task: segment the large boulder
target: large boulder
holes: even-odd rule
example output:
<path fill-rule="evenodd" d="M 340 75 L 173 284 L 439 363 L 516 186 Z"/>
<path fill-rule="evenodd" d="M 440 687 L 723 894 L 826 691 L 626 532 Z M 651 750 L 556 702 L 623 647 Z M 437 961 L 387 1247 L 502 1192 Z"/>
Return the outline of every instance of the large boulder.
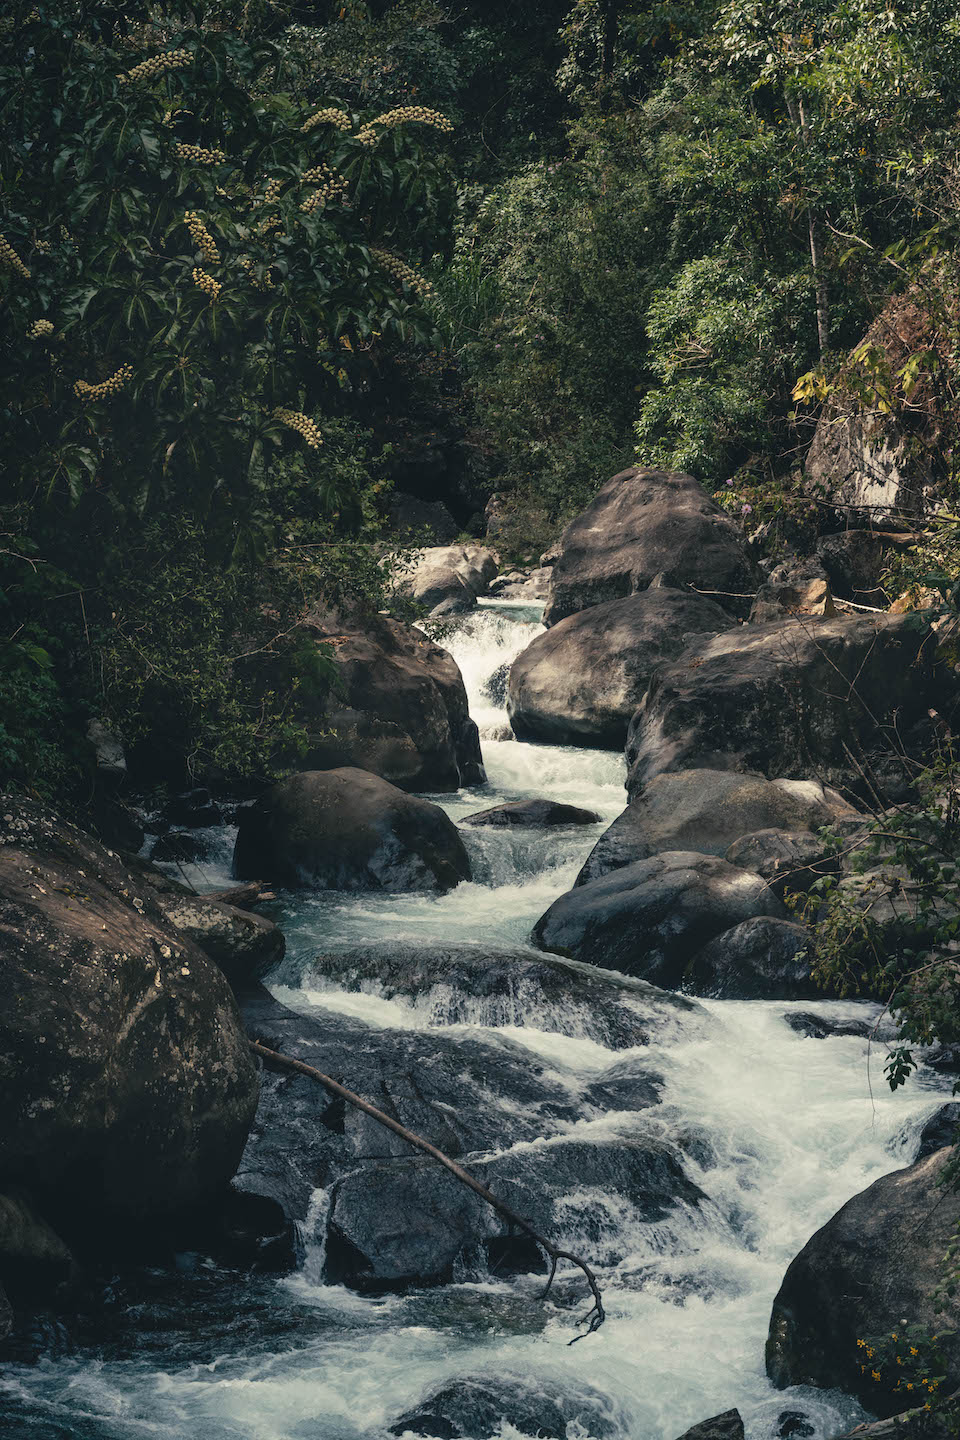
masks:
<path fill-rule="evenodd" d="M 638 467 L 619 473 L 603 486 L 592 503 L 566 527 L 560 542 L 560 553 L 552 572 L 545 621 L 548 626 L 591 606 L 643 591 L 660 575 L 665 585 L 692 588 L 709 594 L 733 614 L 747 615 L 759 576 L 746 554 L 738 528 L 692 476 Z"/>
<path fill-rule="evenodd" d="M 0 1074 L 5 1101 L 0 1126 L 0 1186 L 28 1186 L 43 1213 L 68 1240 L 76 1234 L 149 1230 L 206 1203 L 224 1187 L 236 1168 L 256 1105 L 256 1074 L 230 987 L 217 966 L 165 918 L 149 885 L 90 837 L 36 805 L 6 798 L 0 817 Z"/>
<path fill-rule="evenodd" d="M 571 1381 L 564 1387 L 538 1385 L 531 1378 L 499 1374 L 465 1375 L 436 1388 L 397 1419 L 388 1430 L 398 1437 L 409 1433 L 438 1440 L 495 1440 L 507 1425 L 524 1436 L 540 1437 L 544 1440 L 568 1440 L 568 1425 L 574 1423 L 576 1434 L 603 1440 L 620 1432 L 610 1412 L 609 1402 L 591 1387 Z"/>
<path fill-rule="evenodd" d="M 459 528 L 446 506 L 441 501 L 426 501 L 408 493 L 394 491 L 389 498 L 387 510 L 388 522 L 392 533 L 405 540 L 420 541 L 427 537 L 439 545 L 449 544 L 456 538 Z"/>
<path fill-rule="evenodd" d="M 629 723 L 645 692 L 655 667 L 682 652 L 688 634 L 726 630 L 737 622 L 713 600 L 693 593 L 656 585 L 637 594 L 601 603 L 566 617 L 535 639 L 511 666 L 507 706 L 513 730 L 520 739 L 562 744 L 623 748 Z"/>
<path fill-rule="evenodd" d="M 757 916 L 721 933 L 693 957 L 688 966 L 688 985 L 697 995 L 728 999 L 798 1000 L 823 997 L 823 988 L 812 979 L 810 963 L 804 953 L 807 935 L 804 926 L 784 919 Z"/>
<path fill-rule="evenodd" d="M 578 885 L 633 862 L 666 850 L 695 850 L 701 854 L 724 855 L 734 842 L 751 832 L 769 828 L 811 831 L 841 820 L 856 819 L 857 812 L 837 793 L 814 781 L 768 780 L 761 775 L 700 768 L 656 775 L 600 838 L 578 877 Z M 755 867 L 727 856 L 748 870 Z"/>
<path fill-rule="evenodd" d="M 490 582 L 496 575 L 499 567 L 493 552 L 479 545 L 430 547 L 418 552 L 414 558 L 404 564 L 396 592 L 415 601 L 427 609 L 431 617 L 460 614 L 475 608 L 478 596 L 486 592 Z"/>
<path fill-rule="evenodd" d="M 789 892 L 796 894 L 808 892 L 816 882 L 828 875 L 839 875 L 843 861 L 822 838 L 807 830 L 792 831 L 768 828 L 741 837 L 725 851 L 725 858 L 731 863 L 760 875 L 780 897 Z"/>
<path fill-rule="evenodd" d="M 345 615 L 335 612 L 316 612 L 308 630 L 316 641 L 333 646 L 338 680 L 333 695 L 313 701 L 302 691 L 297 700 L 309 733 L 309 749 L 296 759 L 298 768 L 323 770 L 355 765 L 410 791 L 447 792 L 485 780 L 476 725 L 469 717 L 467 696 L 460 671 L 452 657 L 415 627 L 383 615 Z"/>
<path fill-rule="evenodd" d="M 940 723 L 930 710 L 951 713 L 957 698 L 957 677 L 938 661 L 933 631 L 916 617 L 884 614 L 819 620 L 804 619 L 744 627 L 718 635 L 693 638 L 678 659 L 658 670 L 631 724 L 627 745 L 628 791 L 634 797 L 658 774 L 698 767 L 760 773 L 768 777 L 810 778 L 854 794 L 885 790 L 892 800 L 901 798 L 912 771 L 899 757 L 931 753 Z"/>
<path fill-rule="evenodd" d="M 684 1136 L 674 1140 L 652 1111 L 658 1088 L 648 1069 L 630 1056 L 632 1088 L 620 1072 L 609 1095 L 603 1087 L 604 1073 L 585 1078 L 497 1033 L 451 1033 L 444 1028 L 390 1030 L 368 1026 L 335 1009 L 294 1014 L 263 991 L 248 993 L 243 1010 L 250 1032 L 273 1049 L 316 1066 L 446 1152 L 540 1230 L 605 1264 L 625 1257 L 630 1228 L 623 1216 L 635 1215 L 638 1222 L 663 1220 L 679 1209 L 696 1210 L 704 1197 L 684 1173 Z M 306 1076 L 267 1070 L 263 1077 L 262 1100 L 236 1185 L 275 1203 L 291 1221 L 305 1222 L 317 1186 L 330 1195 L 320 1234 L 307 1236 L 324 1242 L 327 1279 L 363 1290 L 382 1291 L 447 1281 L 464 1263 L 482 1272 L 487 1261 L 504 1272 L 542 1270 L 538 1248 L 445 1170 L 354 1107 L 343 1104 Z M 599 1118 L 615 1110 L 617 1128 L 589 1127 L 577 1134 L 576 1121 Z"/>
<path fill-rule="evenodd" d="M 866 1365 L 862 1342 L 881 1336 L 885 1341 L 913 1326 L 937 1336 L 944 1361 L 944 1389 L 955 1389 L 960 1379 L 960 1345 L 954 1333 L 959 1310 L 955 1299 L 943 1297 L 944 1311 L 934 1297 L 944 1282 L 944 1257 L 955 1236 L 960 1196 L 939 1184 L 952 1152 L 943 1149 L 916 1164 L 883 1177 L 852 1199 L 809 1240 L 789 1267 L 774 1303 L 767 1345 L 767 1373 L 778 1388 L 807 1384 L 853 1392 L 876 1414 L 885 1417 L 903 1410 L 904 1392 L 897 1393 L 891 1380 L 898 1368 L 889 1355 L 880 1364 Z M 881 1377 L 879 1383 L 871 1377 L 874 1368 Z"/>
<path fill-rule="evenodd" d="M 487 1026 L 530 1026 L 575 1037 L 585 1036 L 615 1051 L 661 1042 L 681 1024 L 703 1018 L 704 1012 L 695 1002 L 636 979 L 525 948 L 491 947 L 464 943 L 422 944 L 411 942 L 381 942 L 317 957 L 304 979 L 308 987 L 359 991 L 411 1003 L 422 1020 L 433 1024 L 471 1024 Z"/>
<path fill-rule="evenodd" d="M 560 802 L 543 799 L 529 799 L 524 801 L 508 802 L 464 817 L 459 823 L 473 827 L 519 828 L 536 828 L 540 829 L 599 823 L 601 816 L 595 812 Z"/>
<path fill-rule="evenodd" d="M 640 977 L 669 990 L 685 985 L 690 960 L 714 937 L 756 916 L 787 918 L 782 905 L 759 878 L 716 857 L 690 852 L 667 852 L 623 867 L 571 890 L 554 902 L 534 927 L 534 941 L 542 949 Z"/>
<path fill-rule="evenodd" d="M 263 975 L 281 961 L 285 952 L 285 938 L 278 926 L 260 915 L 200 896 L 170 890 L 157 894 L 157 904 L 170 923 L 204 950 L 219 966 L 234 987 L 240 986 Z"/>
<path fill-rule="evenodd" d="M 305 771 L 277 784 L 253 806 L 241 812 L 233 866 L 238 879 L 268 877 L 279 884 L 336 890 L 445 891 L 471 876 L 470 863 L 458 829 L 439 806 L 405 792 L 365 770 L 344 767 L 333 771 Z"/>

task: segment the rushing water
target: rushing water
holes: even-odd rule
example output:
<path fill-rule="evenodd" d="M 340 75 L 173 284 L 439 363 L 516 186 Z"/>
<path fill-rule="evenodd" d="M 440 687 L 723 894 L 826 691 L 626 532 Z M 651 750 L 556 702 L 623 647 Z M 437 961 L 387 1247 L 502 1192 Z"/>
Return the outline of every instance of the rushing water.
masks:
<path fill-rule="evenodd" d="M 537 1299 L 538 1279 L 475 1282 L 384 1298 L 364 1298 L 323 1282 L 323 1238 L 327 1196 L 318 1191 L 301 1226 L 303 1265 L 293 1277 L 221 1282 L 195 1257 L 185 1257 L 182 1287 L 155 1312 L 144 1306 L 120 1340 L 76 1349 L 0 1376 L 10 1414 L 0 1424 L 1 1434 L 48 1440 L 352 1440 L 376 1435 L 435 1384 L 467 1373 L 514 1374 L 547 1393 L 583 1383 L 609 1396 L 609 1414 L 623 1440 L 671 1440 L 692 1423 L 733 1406 L 741 1408 L 749 1440 L 776 1440 L 783 1411 L 802 1411 L 817 1440 L 840 1433 L 862 1413 L 845 1397 L 812 1390 L 773 1392 L 764 1376 L 763 1351 L 772 1300 L 789 1262 L 814 1230 L 872 1179 L 913 1159 L 919 1126 L 942 1100 L 932 1079 L 890 1095 L 882 1081 L 882 1058 L 856 1038 L 805 1039 L 786 1026 L 784 1002 L 707 1002 L 707 1014 L 670 1028 L 650 1050 L 666 1083 L 653 1123 L 702 1135 L 710 1161 L 692 1144 L 685 1160 L 688 1176 L 708 1195 L 708 1204 L 658 1225 L 639 1222 L 629 1207 L 592 1197 L 617 1259 L 601 1276 L 609 1319 L 598 1334 L 569 1349 L 571 1311 Z M 289 1006 L 324 1007 L 392 1028 L 424 1029 L 456 1016 L 460 1034 L 484 1033 L 484 1025 L 464 1023 L 465 1010 L 324 988 L 306 977 L 316 950 L 402 939 L 521 945 L 544 908 L 570 885 L 597 836 L 623 806 L 623 759 L 611 753 L 529 745 L 504 739 L 503 670 L 540 628 L 534 607 L 489 604 L 443 633 L 463 672 L 483 741 L 488 786 L 437 798 L 454 820 L 503 800 L 544 795 L 596 810 L 603 823 L 559 832 L 464 831 L 476 877 L 446 896 L 297 896 L 281 906 L 289 950 L 275 993 Z M 508 1035 L 562 1072 L 589 1078 L 623 1057 L 588 1038 L 575 1012 L 514 1015 Z M 211 833 L 212 859 L 190 873 L 203 885 L 226 883 L 232 833 Z M 626 1123 L 618 1114 L 576 1124 L 578 1137 L 602 1142 Z M 820 1014 L 869 1016 L 870 1006 L 821 1002 Z"/>

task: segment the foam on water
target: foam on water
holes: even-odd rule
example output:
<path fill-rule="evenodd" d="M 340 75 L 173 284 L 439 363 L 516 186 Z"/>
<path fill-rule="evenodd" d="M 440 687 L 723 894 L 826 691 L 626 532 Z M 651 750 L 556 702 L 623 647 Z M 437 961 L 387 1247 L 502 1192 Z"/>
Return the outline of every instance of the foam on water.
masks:
<path fill-rule="evenodd" d="M 566 1196 L 557 1213 L 558 1238 L 598 1259 L 608 1320 L 598 1334 L 571 1349 L 565 1347 L 587 1302 L 570 1307 L 571 1274 L 555 1301 L 541 1302 L 537 1277 L 464 1283 L 402 1296 L 361 1297 L 322 1281 L 324 1192 L 317 1191 L 301 1230 L 305 1264 L 295 1276 L 261 1282 L 265 1317 L 296 1305 L 305 1335 L 254 1348 L 232 1345 L 228 1332 L 197 1338 L 202 1361 L 164 1367 L 138 1356 L 135 1334 L 126 1360 L 70 1355 L 32 1369 L 9 1367 L 0 1388 L 82 1440 L 348 1440 L 377 1434 L 434 1385 L 465 1373 L 513 1374 L 549 1395 L 583 1385 L 609 1396 L 610 1415 L 624 1440 L 672 1440 L 694 1422 L 736 1405 L 743 1411 L 749 1440 L 773 1440 L 783 1410 L 803 1410 L 819 1440 L 841 1433 L 862 1415 L 849 1398 L 812 1390 L 773 1392 L 764 1375 L 763 1352 L 772 1301 L 790 1261 L 811 1234 L 855 1193 L 912 1157 L 919 1127 L 943 1099 L 935 1077 L 890 1094 L 882 1079 L 882 1054 L 857 1038 L 806 1039 L 785 1024 L 789 1003 L 710 1002 L 658 1029 L 654 1044 L 634 1052 L 608 1050 L 578 1011 L 541 1013 L 516 1001 L 502 1007 L 435 989 L 412 1000 L 386 998 L 373 983 L 351 993 L 312 975 L 307 961 L 317 952 L 384 940 L 525 944 L 535 919 L 569 885 L 604 825 L 541 833 L 467 832 L 476 878 L 445 896 L 289 895 L 279 908 L 291 951 L 276 996 L 293 1007 L 326 1009 L 377 1026 L 482 1035 L 494 1024 L 567 1084 L 581 1087 L 609 1066 L 635 1054 L 664 1078 L 659 1107 L 582 1119 L 532 1146 L 658 1135 L 682 1147 L 687 1175 L 706 1197 L 652 1223 L 622 1200 L 582 1187 Z M 455 820 L 502 800 L 544 795 L 593 809 L 608 823 L 624 806 L 622 756 L 500 740 L 484 743 L 489 786 L 437 799 Z M 486 606 L 444 635 L 464 673 L 474 717 L 501 734 L 505 712 L 490 699 L 488 681 L 541 627 L 531 607 Z M 872 1016 L 872 1006 L 825 1001 L 812 1008 L 839 1018 Z M 221 878 L 229 836 L 220 836 L 217 856 Z"/>

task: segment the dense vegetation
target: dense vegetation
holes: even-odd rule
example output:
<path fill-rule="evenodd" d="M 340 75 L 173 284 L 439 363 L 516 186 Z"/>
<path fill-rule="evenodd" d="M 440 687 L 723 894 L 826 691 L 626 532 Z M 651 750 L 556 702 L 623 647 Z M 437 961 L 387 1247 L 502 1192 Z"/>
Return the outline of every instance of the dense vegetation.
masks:
<path fill-rule="evenodd" d="M 89 720 L 103 720 L 143 757 L 142 783 L 263 774 L 298 739 L 296 694 L 331 684 L 329 657 L 303 640 L 302 621 L 314 601 L 381 604 L 388 567 L 378 548 L 390 487 L 445 501 L 461 526 L 479 534 L 486 499 L 501 494 L 502 545 L 517 557 L 535 557 L 603 479 L 635 458 L 692 471 L 736 509 L 779 510 L 789 498 L 817 402 L 833 391 L 842 360 L 896 290 L 943 297 L 952 287 L 960 62 L 960 19 L 951 0 L 693 4 L 570 4 L 290 3 L 120 5 L 53 0 L 9 7 L 0 36 L 3 324 L 0 357 L 4 433 L 1 534 L 0 769 L 22 786 L 82 798 L 90 781 Z M 957 330 L 949 304 L 939 317 L 938 395 L 951 397 Z M 906 404 L 916 371 L 886 378 L 864 361 L 857 383 L 874 398 L 883 382 Z"/>

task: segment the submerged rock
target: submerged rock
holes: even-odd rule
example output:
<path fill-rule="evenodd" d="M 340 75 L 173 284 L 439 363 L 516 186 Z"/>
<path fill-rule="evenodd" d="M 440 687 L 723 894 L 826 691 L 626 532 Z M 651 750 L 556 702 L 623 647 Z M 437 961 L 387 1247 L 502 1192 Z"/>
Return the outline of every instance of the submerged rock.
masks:
<path fill-rule="evenodd" d="M 305 754 L 291 757 L 300 769 L 327 769 L 356 765 L 409 791 L 448 792 L 485 781 L 476 724 L 470 719 L 462 676 L 452 656 L 415 627 L 383 615 L 315 612 L 307 631 L 317 642 L 334 648 L 338 680 L 332 695 L 313 698 L 301 691 L 297 709 L 308 729 L 310 742 Z"/>
<path fill-rule="evenodd" d="M 734 857 L 729 848 L 747 834 L 769 828 L 809 831 L 842 820 L 856 818 L 857 812 L 838 794 L 815 781 L 767 780 L 762 775 L 701 768 L 657 775 L 649 782 L 599 840 L 578 877 L 578 885 L 630 863 L 669 850 L 694 850 L 702 854 L 722 856 L 744 869 L 758 870 L 756 865 Z M 752 851 L 745 859 L 755 859 Z"/>
<path fill-rule="evenodd" d="M 957 677 L 937 662 L 932 631 L 913 616 L 883 615 L 822 620 L 805 619 L 745 627 L 718 635 L 694 638 L 677 660 L 659 669 L 631 725 L 627 746 L 628 792 L 634 798 L 659 774 L 697 767 L 821 781 L 855 795 L 865 790 L 864 774 L 893 801 L 908 793 L 912 775 L 909 763 L 895 757 L 928 754 L 934 749 L 938 720 L 928 712 L 943 709 L 948 720 L 957 698 Z"/>
<path fill-rule="evenodd" d="M 849 1020 L 837 1020 L 807 1012 L 792 1012 L 783 1017 L 786 1024 L 797 1033 L 804 1037 L 820 1039 L 834 1037 L 868 1038 L 874 1028 L 865 1021 Z"/>
<path fill-rule="evenodd" d="M 465 817 L 459 823 L 470 826 L 511 827 L 515 826 L 545 828 L 598 823 L 601 818 L 597 813 L 568 804 L 542 799 L 530 799 L 523 801 L 505 803 Z"/>
<path fill-rule="evenodd" d="M 337 890 L 444 891 L 471 877 L 469 859 L 456 826 L 439 807 L 403 791 L 365 770 L 345 768 L 339 770 L 303 772 L 279 783 L 251 808 L 241 812 L 234 862 L 238 878 L 260 878 L 266 876 L 280 884 Z"/>
<path fill-rule="evenodd" d="M 5 1101 L 0 1126 L 0 1183 L 27 1185 L 43 1213 L 68 1240 L 95 1232 L 114 1240 L 127 1228 L 135 1232 L 163 1224 L 209 1201 L 234 1173 L 256 1105 L 257 1078 L 230 987 L 217 966 L 163 916 L 152 888 L 94 840 L 36 804 L 7 797 L 0 820 L 0 945 L 5 973 L 0 1002 L 0 1073 Z"/>
<path fill-rule="evenodd" d="M 548 627 L 581 610 L 645 590 L 660 575 L 664 584 L 680 588 L 686 585 L 707 593 L 732 613 L 747 615 L 756 585 L 756 570 L 746 554 L 738 527 L 691 475 L 637 467 L 620 472 L 602 487 L 591 504 L 565 528 L 560 541 L 560 552 L 552 571 L 545 621 Z"/>
<path fill-rule="evenodd" d="M 732 866 L 720 858 L 682 851 L 665 853 L 631 864 L 575 888 L 555 901 L 534 928 L 534 942 L 543 949 L 638 976 L 665 988 L 679 988 L 687 982 L 689 961 L 714 937 L 757 915 L 787 919 L 783 906 L 758 877 Z"/>
<path fill-rule="evenodd" d="M 735 624 L 731 616 L 710 598 L 656 585 L 637 594 L 599 604 L 569 616 L 533 640 L 510 668 L 507 706 L 513 730 L 520 739 L 550 743 L 622 749 L 629 725 L 656 666 L 680 654 L 690 633 L 723 631 Z"/>
<path fill-rule="evenodd" d="M 528 949 L 464 944 L 421 944 L 413 942 L 381 942 L 319 957 L 303 980 L 308 988 L 319 980 L 332 987 L 410 1000 L 429 1023 L 533 1027 L 572 1036 L 585 1036 L 611 1049 L 626 1049 L 647 1044 L 681 1022 L 706 1017 L 696 1002 L 636 979 Z"/>
<path fill-rule="evenodd" d="M 317 1066 L 443 1150 L 543 1231 L 611 1264 L 623 1255 L 625 1211 L 639 1223 L 663 1220 L 679 1207 L 698 1207 L 703 1195 L 685 1176 L 681 1150 L 643 1110 L 656 1102 L 657 1087 L 634 1061 L 631 1114 L 618 1114 L 616 1133 L 605 1129 L 598 1139 L 570 1137 L 572 1123 L 623 1109 L 623 1092 L 609 1096 L 587 1081 L 497 1033 L 374 1029 L 333 1010 L 294 1015 L 262 992 L 248 996 L 244 1011 L 251 1031 L 271 1048 Z M 241 1189 L 273 1199 L 292 1221 L 304 1221 L 317 1186 L 328 1192 L 328 1208 L 317 1222 L 325 1236 L 327 1277 L 362 1290 L 380 1291 L 448 1281 L 465 1266 L 502 1273 L 542 1269 L 538 1248 L 441 1167 L 356 1109 L 337 1100 L 308 1077 L 265 1071 L 260 1108 L 236 1183 Z"/>
<path fill-rule="evenodd" d="M 951 1152 L 944 1149 L 915 1164 L 883 1177 L 852 1199 L 810 1239 L 789 1267 L 773 1307 L 767 1346 L 767 1373 L 777 1388 L 803 1384 L 842 1389 L 858 1396 L 874 1413 L 889 1417 L 902 1408 L 903 1398 L 888 1381 L 897 1368 L 893 1363 L 881 1366 L 879 1384 L 864 1370 L 861 1341 L 901 1334 L 906 1324 L 940 1336 L 939 1347 L 944 1359 L 945 1389 L 955 1389 L 960 1379 L 960 1350 L 955 1333 L 956 1302 L 948 1299 L 946 1312 L 937 1308 L 934 1297 L 944 1278 L 944 1256 L 953 1238 L 960 1207 L 960 1197 L 938 1184 Z"/>
<path fill-rule="evenodd" d="M 400 1436 L 408 1433 L 443 1440 L 495 1440 L 505 1424 L 536 1440 L 568 1440 L 568 1425 L 575 1424 L 576 1433 L 602 1440 L 620 1433 L 611 1412 L 610 1402 L 590 1387 L 571 1380 L 564 1386 L 537 1387 L 532 1379 L 502 1375 L 467 1375 L 448 1382 L 431 1392 L 390 1426 L 389 1433 Z"/>

